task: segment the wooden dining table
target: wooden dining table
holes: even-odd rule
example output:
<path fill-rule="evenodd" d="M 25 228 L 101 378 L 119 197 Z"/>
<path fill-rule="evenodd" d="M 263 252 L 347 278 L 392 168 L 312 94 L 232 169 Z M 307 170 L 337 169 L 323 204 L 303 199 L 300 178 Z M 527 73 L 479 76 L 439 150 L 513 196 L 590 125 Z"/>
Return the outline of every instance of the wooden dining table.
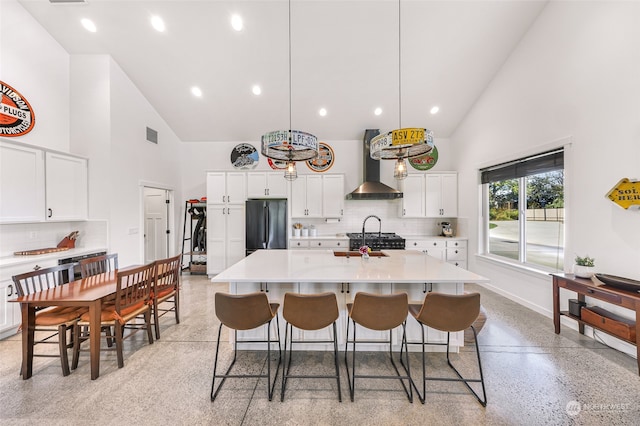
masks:
<path fill-rule="evenodd" d="M 23 379 L 29 379 L 32 375 L 34 334 L 36 314 L 36 308 L 57 306 L 64 307 L 88 307 L 90 319 L 90 352 L 91 380 L 99 378 L 101 333 L 95 331 L 100 329 L 102 304 L 104 300 L 114 299 L 117 287 L 117 271 L 112 271 L 73 281 L 57 287 L 19 297 L 13 301 L 21 304 L 22 324 L 22 371 Z"/>

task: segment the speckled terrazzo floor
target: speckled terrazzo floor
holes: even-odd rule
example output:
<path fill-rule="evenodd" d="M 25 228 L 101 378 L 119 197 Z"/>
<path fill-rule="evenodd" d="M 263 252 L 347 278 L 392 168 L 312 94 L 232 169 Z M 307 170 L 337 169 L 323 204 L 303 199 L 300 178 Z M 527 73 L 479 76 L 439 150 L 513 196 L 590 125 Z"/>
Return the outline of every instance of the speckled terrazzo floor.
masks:
<path fill-rule="evenodd" d="M 484 409 L 460 383 L 435 383 L 428 391 L 426 404 L 408 402 L 399 384 L 394 381 L 359 381 L 354 403 L 349 401 L 344 365 L 341 356 L 343 403 L 338 403 L 335 381 L 290 381 L 284 403 L 279 402 L 280 382 L 276 386 L 276 397 L 268 402 L 265 381 L 253 379 L 228 381 L 214 404 L 209 399 L 217 322 L 211 301 L 215 292 L 226 290 L 226 286 L 209 282 L 205 277 L 183 277 L 182 322 L 177 326 L 169 316 L 162 319 L 162 339 L 151 345 L 145 343 L 141 332 L 125 344 L 125 367 L 118 370 L 114 353 L 103 353 L 101 360 L 101 377 L 94 382 L 89 379 L 88 354 L 83 354 L 78 370 L 63 378 L 57 359 L 35 358 L 33 378 L 24 382 L 18 375 L 21 355 L 19 335 L 0 342 L 0 425 L 148 424 L 203 425 L 337 425 L 510 424 L 533 425 L 566 424 L 640 425 L 640 381 L 635 360 L 564 327 L 561 335 L 554 335 L 552 321 L 478 286 L 470 286 L 470 290 L 480 292 L 489 319 L 479 336 L 489 402 Z M 369 352 L 358 365 L 362 370 L 385 369 L 383 354 Z M 431 368 L 449 374 L 441 354 L 430 354 L 428 363 Z M 238 362 L 247 362 L 255 368 L 263 362 L 259 353 L 246 353 Z M 464 369 L 473 361 L 467 348 L 456 359 Z M 310 359 L 331 366 L 331 357 L 310 352 Z M 232 352 L 227 347 L 223 355 L 226 361 Z M 414 361 L 413 372 L 417 378 L 418 368 Z"/>

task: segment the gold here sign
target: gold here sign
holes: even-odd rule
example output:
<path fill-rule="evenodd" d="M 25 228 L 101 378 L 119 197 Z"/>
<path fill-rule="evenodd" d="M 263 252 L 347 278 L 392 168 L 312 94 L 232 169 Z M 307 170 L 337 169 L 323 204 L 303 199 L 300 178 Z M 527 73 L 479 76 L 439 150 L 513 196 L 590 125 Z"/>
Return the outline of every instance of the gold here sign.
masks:
<path fill-rule="evenodd" d="M 640 206 L 640 181 L 631 181 L 627 178 L 623 178 L 605 195 L 612 201 L 625 209 L 627 209 L 633 205 Z"/>

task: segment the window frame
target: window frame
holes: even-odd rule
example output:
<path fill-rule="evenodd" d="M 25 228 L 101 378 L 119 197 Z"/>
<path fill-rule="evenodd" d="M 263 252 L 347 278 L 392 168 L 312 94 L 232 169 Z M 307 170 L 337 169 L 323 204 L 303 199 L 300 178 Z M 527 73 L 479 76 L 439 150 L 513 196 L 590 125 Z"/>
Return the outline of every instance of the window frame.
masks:
<path fill-rule="evenodd" d="M 482 257 L 521 269 L 546 273 L 553 272 L 562 272 L 565 267 L 566 241 L 566 223 L 567 213 L 566 209 L 567 175 L 567 155 L 571 142 L 567 144 L 556 145 L 545 150 L 540 150 L 513 160 L 498 162 L 488 166 L 479 168 L 478 172 L 480 188 L 482 216 L 480 221 L 482 225 L 478 233 Z M 563 264 L 552 267 L 526 261 L 527 255 L 527 185 L 526 181 L 528 177 L 552 171 L 563 170 L 564 211 L 562 232 L 563 242 L 562 250 Z M 517 177 L 510 177 L 518 180 L 518 260 L 490 252 L 490 234 L 489 230 L 490 216 L 489 189 L 490 183 L 510 179 L 507 177 L 496 179 L 486 182 L 482 172 L 498 169 L 502 166 L 512 167 L 526 160 L 546 155 L 552 155 L 556 152 L 562 153 L 563 166 L 550 170 L 546 170 Z"/>

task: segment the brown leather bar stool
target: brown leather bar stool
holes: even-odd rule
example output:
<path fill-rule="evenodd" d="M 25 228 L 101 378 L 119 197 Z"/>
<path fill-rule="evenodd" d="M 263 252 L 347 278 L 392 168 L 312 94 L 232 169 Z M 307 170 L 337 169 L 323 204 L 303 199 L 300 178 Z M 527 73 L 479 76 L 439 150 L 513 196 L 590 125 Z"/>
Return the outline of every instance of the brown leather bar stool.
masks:
<path fill-rule="evenodd" d="M 426 380 L 437 381 L 459 381 L 464 383 L 482 405 L 486 406 L 487 400 L 476 330 L 472 325 L 480 313 L 480 294 L 474 293 L 459 295 L 455 295 L 432 292 L 426 295 L 423 304 L 409 304 L 409 311 L 421 325 L 422 331 L 422 342 L 409 344 L 422 344 L 422 370 L 423 384 L 422 395 L 416 386 L 416 391 L 420 400 L 424 405 L 426 397 Z M 463 331 L 471 327 L 476 352 L 480 379 L 470 379 L 464 378 L 451 362 L 449 354 L 450 350 L 450 333 Z M 457 373 L 458 379 L 452 378 L 430 377 L 426 375 L 425 345 L 447 345 L 446 353 L 448 365 Z M 425 326 L 447 332 L 447 343 L 425 343 Z M 471 382 L 481 382 L 483 398 L 468 384 Z"/>
<path fill-rule="evenodd" d="M 277 312 L 279 303 L 270 303 L 267 296 L 264 292 L 258 292 L 238 295 L 217 292 L 215 296 L 215 306 L 216 316 L 221 321 L 218 332 L 211 393 L 211 401 L 214 401 L 226 379 L 231 378 L 267 378 L 267 388 L 269 401 L 272 398 L 280 364 L 282 359 Z M 238 343 L 258 343 L 260 342 L 267 343 L 267 374 L 251 375 L 235 375 L 229 374 L 236 361 Z M 233 360 L 224 374 L 217 374 L 217 368 L 220 345 L 220 338 L 223 325 L 235 331 Z M 267 340 L 245 340 L 238 342 L 237 331 L 254 329 L 264 325 L 267 327 Z M 273 381 L 271 379 L 271 343 L 278 343 L 279 356 Z M 277 340 L 271 340 L 271 321 L 276 318 Z M 221 378 L 220 384 L 215 388 L 216 378 Z"/>
<path fill-rule="evenodd" d="M 400 381 L 410 402 L 413 402 L 412 382 L 410 372 L 406 336 L 406 321 L 408 313 L 408 297 L 406 293 L 401 293 L 386 295 L 379 295 L 362 292 L 358 292 L 355 296 L 353 303 L 347 303 L 348 314 L 353 325 L 353 339 L 349 341 L 349 320 L 347 324 L 347 339 L 345 349 L 345 361 L 348 379 L 351 401 L 354 401 L 355 387 L 355 378 L 383 379 L 396 379 Z M 377 341 L 356 340 L 356 324 L 372 330 L 389 331 L 389 358 L 396 373 L 395 375 L 357 375 L 355 371 L 355 365 L 356 343 L 381 343 Z M 392 330 L 402 325 L 402 338 L 400 356 L 401 363 L 404 368 L 406 375 L 401 375 L 393 359 L 392 342 Z M 350 341 L 353 345 L 352 372 L 349 371 L 348 354 L 348 348 Z M 406 356 L 406 365 L 402 358 L 403 352 Z M 404 379 L 408 381 L 408 386 L 404 383 Z"/>
<path fill-rule="evenodd" d="M 284 297 L 283 316 L 286 321 L 285 330 L 284 352 L 285 364 L 284 362 L 281 396 L 283 402 L 288 378 L 305 378 L 310 379 L 327 378 L 336 379 L 338 388 L 338 399 L 342 403 L 338 357 L 337 334 L 336 322 L 339 316 L 336 293 L 328 292 L 320 294 L 306 294 L 286 293 Z M 320 330 L 332 326 L 333 340 L 314 340 L 314 343 L 334 343 L 334 353 L 335 375 L 294 375 L 290 373 L 293 343 L 298 343 L 293 338 L 293 327 L 304 330 Z M 289 359 L 287 364 L 287 341 L 289 341 Z"/>

